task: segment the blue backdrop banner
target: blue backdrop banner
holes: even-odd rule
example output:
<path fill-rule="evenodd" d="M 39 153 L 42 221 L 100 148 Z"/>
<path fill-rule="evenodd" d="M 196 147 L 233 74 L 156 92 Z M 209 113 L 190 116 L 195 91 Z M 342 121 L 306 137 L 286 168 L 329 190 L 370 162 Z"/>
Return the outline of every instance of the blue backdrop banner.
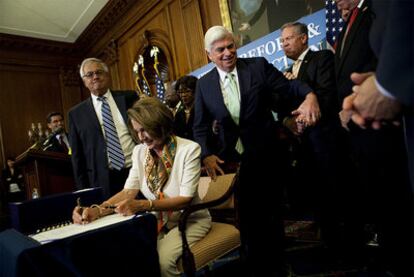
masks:
<path fill-rule="evenodd" d="M 279 29 L 238 49 L 238 57 L 264 57 L 277 68 L 281 71 L 286 70 L 292 62 L 292 61 L 285 56 L 280 40 L 281 31 Z M 300 18 L 298 21 L 308 25 L 309 44 L 312 50 L 326 49 L 326 39 L 325 8 L 308 16 Z M 190 74 L 199 78 L 208 72 L 215 66 L 212 62 L 206 65 L 190 73 Z"/>

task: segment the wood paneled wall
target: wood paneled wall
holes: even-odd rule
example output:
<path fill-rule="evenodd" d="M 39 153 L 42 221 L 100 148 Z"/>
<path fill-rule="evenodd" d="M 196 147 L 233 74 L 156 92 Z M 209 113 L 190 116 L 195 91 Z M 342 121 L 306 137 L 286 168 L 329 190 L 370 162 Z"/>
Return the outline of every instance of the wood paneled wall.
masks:
<path fill-rule="evenodd" d="M 53 68 L 33 66 L 17 65 L 0 65 L 0 82 L 1 86 L 0 93 L 0 113 L 1 135 L 0 141 L 4 152 L 4 157 L 11 156 L 16 156 L 23 152 L 29 146 L 28 135 L 27 131 L 30 127 L 32 122 L 36 124 L 40 122 L 45 129 L 46 127 L 46 117 L 49 112 L 54 111 L 58 111 L 63 112 L 81 100 L 81 94 L 78 79 L 75 85 L 68 85 L 63 82 L 59 68 Z"/>
<path fill-rule="evenodd" d="M 78 74 L 78 67 L 82 59 L 93 56 L 104 59 L 109 64 L 112 77 L 112 88 L 117 89 L 135 89 L 134 78 L 132 71 L 133 63 L 137 61 L 138 51 L 143 50 L 148 43 L 156 45 L 162 49 L 167 58 L 168 66 L 168 81 L 174 80 L 204 65 L 208 62 L 203 45 L 204 32 L 211 26 L 221 24 L 221 19 L 218 0 L 146 0 L 129 2 L 128 8 L 116 23 L 106 27 L 102 22 L 98 23 L 108 29 L 97 39 L 93 39 L 91 44 L 84 47 L 87 35 L 80 37 L 81 45 L 69 45 L 70 53 L 64 53 L 41 51 L 32 48 L 24 51 L 11 48 L 3 50 L 0 39 L 0 164 L 3 168 L 6 156 L 18 156 L 29 146 L 27 132 L 32 122 L 40 122 L 46 127 L 46 114 L 51 111 L 61 111 L 66 116 L 70 108 L 89 96 L 89 92 L 85 90 Z M 51 50 L 55 49 L 56 42 L 50 42 Z M 77 48 L 85 48 L 88 52 L 83 52 Z M 50 43 L 46 41 L 41 45 Z"/>
<path fill-rule="evenodd" d="M 221 24 L 221 19 L 218 0 L 147 0 L 135 5 L 116 26 L 103 37 L 91 50 L 89 55 L 106 59 L 105 50 L 112 40 L 116 45 L 116 60 L 108 59 L 113 72 L 117 72 L 118 79 L 113 80 L 113 88 L 134 89 L 134 77 L 132 73 L 133 62 L 136 62 L 140 51 L 149 43 L 159 46 L 167 56 L 169 79 L 164 81 L 174 80 L 206 64 L 208 60 L 204 50 L 204 32 L 212 25 Z"/>

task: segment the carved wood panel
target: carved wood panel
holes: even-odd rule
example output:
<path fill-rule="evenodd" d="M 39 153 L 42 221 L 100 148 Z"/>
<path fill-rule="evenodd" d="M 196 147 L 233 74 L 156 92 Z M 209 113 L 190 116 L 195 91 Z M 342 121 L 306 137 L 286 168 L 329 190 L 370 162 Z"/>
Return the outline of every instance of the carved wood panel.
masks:
<path fill-rule="evenodd" d="M 58 70 L 30 67 L 24 67 L 20 66 L 16 67 L 4 66 L 0 66 L 0 82 L 1 86 L 0 95 L 0 116 L 2 124 L 2 141 L 5 151 L 4 156 L 16 156 L 23 152 L 29 145 L 27 132 L 32 122 L 36 123 L 40 122 L 45 128 L 47 114 L 51 111 L 63 111 L 62 107 L 61 92 Z"/>
<path fill-rule="evenodd" d="M 0 34 L 0 121 L 1 125 L 0 146 L 5 151 L 0 151 L 0 161 L 6 156 L 15 156 L 21 153 L 28 145 L 26 132 L 31 122 L 45 122 L 45 115 L 52 110 L 62 111 L 66 116 L 70 108 L 89 96 L 89 92 L 84 87 L 78 76 L 77 67 L 84 58 L 94 56 L 107 61 L 112 75 L 112 87 L 116 89 L 135 89 L 132 67 L 136 60 L 139 49 L 143 49 L 142 38 L 145 30 L 149 31 L 150 42 L 162 49 L 165 56 L 165 63 L 169 68 L 161 71 L 169 73 L 163 77 L 167 80 L 174 80 L 190 72 L 208 62 L 203 47 L 203 34 L 210 26 L 220 24 L 220 16 L 218 8 L 218 0 L 150 0 L 141 1 L 131 0 L 111 0 L 90 26 L 74 44 Z"/>

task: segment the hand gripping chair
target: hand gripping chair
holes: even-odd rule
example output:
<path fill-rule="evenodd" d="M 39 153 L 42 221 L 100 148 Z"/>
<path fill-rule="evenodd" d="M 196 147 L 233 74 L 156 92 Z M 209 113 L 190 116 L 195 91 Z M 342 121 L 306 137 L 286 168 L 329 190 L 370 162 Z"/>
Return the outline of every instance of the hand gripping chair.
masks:
<path fill-rule="evenodd" d="M 235 213 L 233 192 L 238 183 L 238 173 L 232 173 L 218 176 L 216 181 L 210 181 L 210 177 L 202 177 L 200 181 L 199 191 L 200 197 L 203 201 L 202 203 L 191 205 L 184 210 L 179 220 L 179 228 L 182 238 L 183 253 L 181 258 L 177 262 L 177 266 L 180 272 L 184 272 L 187 277 L 195 276 L 196 271 L 203 269 L 209 272 L 209 268 L 214 262 L 237 249 L 240 249 L 240 233 L 236 226 L 232 224 L 219 222 L 215 221 L 214 214 L 224 211 L 231 210 L 234 216 Z M 190 247 L 188 244 L 186 236 L 186 224 L 188 216 L 194 212 L 205 208 L 209 209 L 213 217 L 212 227 L 205 237 Z"/>

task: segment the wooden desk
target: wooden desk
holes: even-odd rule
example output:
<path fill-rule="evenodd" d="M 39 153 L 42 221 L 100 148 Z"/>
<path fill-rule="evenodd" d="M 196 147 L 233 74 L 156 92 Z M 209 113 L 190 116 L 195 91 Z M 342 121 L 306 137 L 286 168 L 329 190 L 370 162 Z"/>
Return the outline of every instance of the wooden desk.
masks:
<path fill-rule="evenodd" d="M 53 152 L 30 149 L 17 157 L 15 165 L 21 168 L 23 172 L 25 180 L 27 199 L 32 199 L 32 193 L 34 188 L 37 189 L 40 197 L 42 196 L 65 192 L 70 192 L 75 190 L 75 184 L 70 156 L 64 153 Z"/>
<path fill-rule="evenodd" d="M 13 229 L 9 229 L 0 233 L 0 276 L 115 276 L 160 277 L 157 248 L 157 221 L 154 215 L 147 213 L 142 216 L 63 239 L 58 240 L 45 244 L 41 244 Z"/>

